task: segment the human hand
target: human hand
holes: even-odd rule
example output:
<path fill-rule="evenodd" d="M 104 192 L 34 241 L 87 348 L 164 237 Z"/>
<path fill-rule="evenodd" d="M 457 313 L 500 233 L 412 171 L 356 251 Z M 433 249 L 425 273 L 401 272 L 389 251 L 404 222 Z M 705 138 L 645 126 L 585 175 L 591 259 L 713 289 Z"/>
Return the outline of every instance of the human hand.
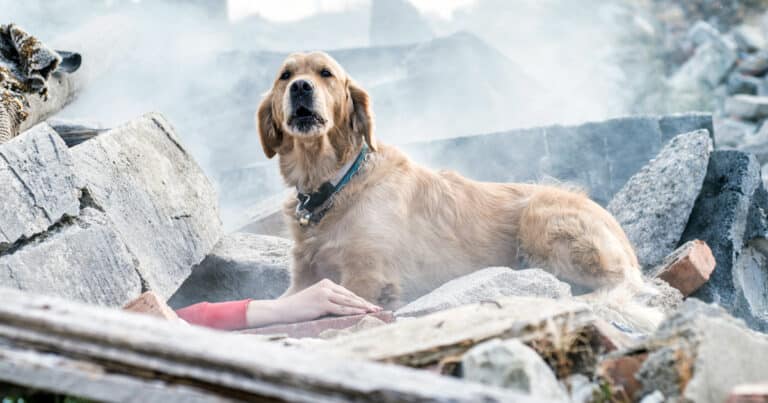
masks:
<path fill-rule="evenodd" d="M 328 279 L 325 279 L 295 294 L 275 300 L 267 301 L 251 301 L 248 308 L 247 319 L 249 326 L 254 327 L 274 323 L 290 323 L 311 320 L 327 315 L 351 315 L 378 312 L 383 308 L 366 301 L 352 292 Z"/>

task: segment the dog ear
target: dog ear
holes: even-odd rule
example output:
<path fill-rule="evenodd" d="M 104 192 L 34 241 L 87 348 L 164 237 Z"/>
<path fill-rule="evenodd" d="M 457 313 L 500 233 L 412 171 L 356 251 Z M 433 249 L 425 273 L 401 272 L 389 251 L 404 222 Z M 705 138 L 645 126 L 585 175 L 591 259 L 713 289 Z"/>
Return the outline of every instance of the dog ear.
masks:
<path fill-rule="evenodd" d="M 371 150 L 376 152 L 376 142 L 373 131 L 374 129 L 374 118 L 371 105 L 370 98 L 367 92 L 354 83 L 349 83 L 349 91 L 352 103 L 352 108 L 351 123 L 353 132 L 363 137 Z"/>
<path fill-rule="evenodd" d="M 272 93 L 270 92 L 262 100 L 257 113 L 257 123 L 260 140 L 263 150 L 268 159 L 271 159 L 276 153 L 277 148 L 279 148 L 283 140 L 283 133 L 279 125 L 275 120 L 272 110 Z"/>

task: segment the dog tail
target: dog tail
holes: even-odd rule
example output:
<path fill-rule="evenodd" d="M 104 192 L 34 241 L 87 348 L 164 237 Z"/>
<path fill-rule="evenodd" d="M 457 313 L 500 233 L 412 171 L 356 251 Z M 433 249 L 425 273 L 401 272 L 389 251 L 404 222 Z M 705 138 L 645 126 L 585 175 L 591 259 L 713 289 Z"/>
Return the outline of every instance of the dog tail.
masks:
<path fill-rule="evenodd" d="M 621 328 L 643 333 L 649 333 L 654 331 L 665 317 L 665 314 L 661 308 L 649 305 L 645 302 L 660 294 L 659 290 L 644 281 L 639 270 L 633 270 L 633 274 L 628 276 L 620 283 L 611 287 L 600 288 L 590 293 L 577 297 L 589 303 L 598 316 Z"/>

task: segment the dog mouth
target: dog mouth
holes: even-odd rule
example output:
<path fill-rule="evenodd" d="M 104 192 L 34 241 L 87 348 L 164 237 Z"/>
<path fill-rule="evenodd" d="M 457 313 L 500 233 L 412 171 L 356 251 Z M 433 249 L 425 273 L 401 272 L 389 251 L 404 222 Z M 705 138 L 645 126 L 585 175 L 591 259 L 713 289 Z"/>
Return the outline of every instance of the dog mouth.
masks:
<path fill-rule="evenodd" d="M 325 123 L 325 119 L 311 109 L 305 106 L 299 106 L 290 117 L 288 121 L 289 126 L 301 132 L 307 132 L 316 127 L 322 127 Z"/>

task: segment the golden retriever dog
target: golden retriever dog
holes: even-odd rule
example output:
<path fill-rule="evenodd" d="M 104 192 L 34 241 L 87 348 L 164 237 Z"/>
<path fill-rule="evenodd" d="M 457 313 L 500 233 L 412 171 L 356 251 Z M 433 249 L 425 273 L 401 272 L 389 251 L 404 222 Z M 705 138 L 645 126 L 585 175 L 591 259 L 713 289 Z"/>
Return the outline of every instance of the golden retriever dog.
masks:
<path fill-rule="evenodd" d="M 284 207 L 294 239 L 291 288 L 285 294 L 292 294 L 324 278 L 332 279 L 365 299 L 392 309 L 427 293 L 447 281 L 485 267 L 504 266 L 520 269 L 538 266 L 567 281 L 594 289 L 609 289 L 621 283 L 642 284 L 638 261 L 627 237 L 614 218 L 586 195 L 551 186 L 529 184 L 476 182 L 449 171 L 436 172 L 416 164 L 396 148 L 379 143 L 375 137 L 371 99 L 364 89 L 354 82 L 334 59 L 322 52 L 291 54 L 284 62 L 273 85 L 258 108 L 257 123 L 263 150 L 268 158 L 279 155 L 279 167 L 287 184 L 296 188 L 299 196 L 288 200 Z"/>

